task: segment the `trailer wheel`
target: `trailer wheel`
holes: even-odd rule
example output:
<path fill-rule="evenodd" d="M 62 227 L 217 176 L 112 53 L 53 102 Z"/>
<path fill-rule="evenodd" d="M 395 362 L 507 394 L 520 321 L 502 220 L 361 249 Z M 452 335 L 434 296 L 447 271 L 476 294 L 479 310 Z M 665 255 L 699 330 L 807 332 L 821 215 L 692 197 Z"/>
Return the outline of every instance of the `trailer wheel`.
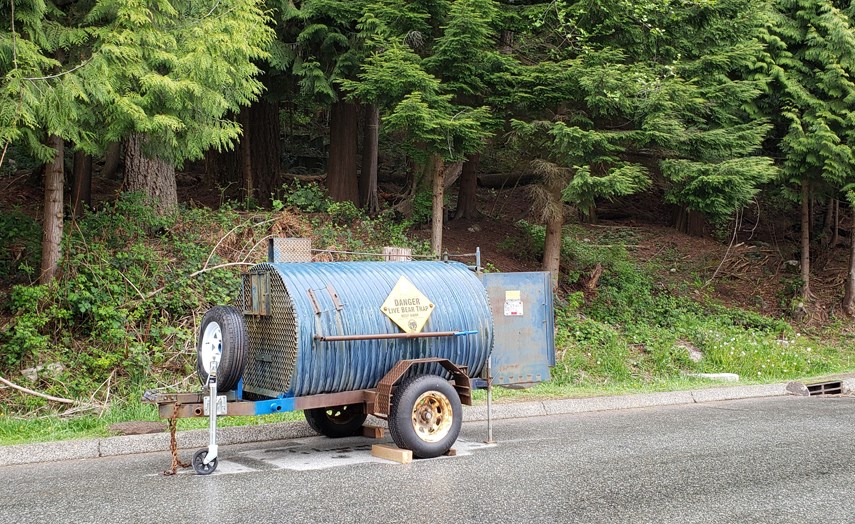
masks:
<path fill-rule="evenodd" d="M 199 337 L 197 345 L 197 371 L 203 386 L 207 383 L 212 361 L 217 361 L 217 389 L 221 392 L 229 391 L 235 388 L 241 377 L 245 366 L 248 341 L 248 335 L 243 316 L 238 310 L 230 306 L 216 306 L 207 311 L 203 318 L 199 332 Z"/>
<path fill-rule="evenodd" d="M 367 417 L 360 404 L 350 404 L 341 406 L 303 410 L 305 417 L 310 427 L 318 433 L 331 438 L 340 438 L 358 435 Z"/>
<path fill-rule="evenodd" d="M 459 396 L 451 384 L 438 376 L 430 375 L 422 375 L 407 379 L 401 383 L 393 397 L 388 421 L 390 433 L 394 442 L 398 447 L 411 450 L 414 456 L 422 458 L 432 458 L 445 454 L 457 439 L 461 428 L 462 418 L 462 408 Z"/>
<path fill-rule="evenodd" d="M 218 463 L 217 459 L 212 460 L 210 463 L 206 464 L 203 462 L 207 455 L 208 451 L 207 449 L 201 449 L 195 453 L 192 459 L 192 465 L 195 471 L 199 475 L 209 475 L 215 471 Z"/>

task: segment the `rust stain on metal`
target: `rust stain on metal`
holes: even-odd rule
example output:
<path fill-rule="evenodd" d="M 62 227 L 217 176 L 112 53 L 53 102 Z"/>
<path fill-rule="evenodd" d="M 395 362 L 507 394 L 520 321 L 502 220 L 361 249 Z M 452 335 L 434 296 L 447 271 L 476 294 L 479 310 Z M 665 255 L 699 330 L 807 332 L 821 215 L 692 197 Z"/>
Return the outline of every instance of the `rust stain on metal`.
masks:
<path fill-rule="evenodd" d="M 307 294 L 312 304 L 313 308 L 315 314 L 318 315 L 321 313 L 321 310 L 318 303 L 313 290 L 311 289 L 307 289 Z"/>
<path fill-rule="evenodd" d="M 332 284 L 328 284 L 326 288 L 328 292 L 337 311 L 340 311 L 344 308 L 337 293 L 333 287 Z"/>
<path fill-rule="evenodd" d="M 457 366 L 446 359 L 438 358 L 422 358 L 418 359 L 401 360 L 378 382 L 377 391 L 377 402 L 374 412 L 379 415 L 388 417 L 390 409 L 394 386 L 412 365 L 427 363 L 437 363 L 450 372 L 455 383 L 454 386 L 463 405 L 472 405 L 471 388 L 471 381 L 465 370 Z"/>

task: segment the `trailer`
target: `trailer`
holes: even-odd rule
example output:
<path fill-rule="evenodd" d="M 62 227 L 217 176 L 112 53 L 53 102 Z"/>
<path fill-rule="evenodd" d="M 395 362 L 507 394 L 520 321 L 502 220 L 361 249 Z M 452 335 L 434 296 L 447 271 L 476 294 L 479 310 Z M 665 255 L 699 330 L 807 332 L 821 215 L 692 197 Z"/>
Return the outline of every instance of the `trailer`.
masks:
<path fill-rule="evenodd" d="M 197 346 L 197 371 L 203 389 L 188 393 L 156 393 L 148 398 L 158 404 L 161 417 L 170 420 L 173 438 L 173 471 L 177 462 L 174 432 L 176 418 L 209 417 L 209 445 L 193 454 L 192 465 L 197 474 L 209 474 L 218 467 L 217 418 L 221 416 L 249 416 L 302 410 L 311 429 L 332 439 L 360 435 L 368 414 L 386 420 L 392 440 L 400 448 L 411 450 L 415 457 L 430 458 L 445 454 L 458 438 L 462 421 L 462 405 L 472 405 L 472 389 L 534 384 L 550 379 L 550 367 L 555 364 L 553 302 L 549 272 L 494 273 L 482 271 L 478 249 L 473 266 L 449 260 L 332 262 L 312 262 L 312 249 L 308 239 L 270 239 L 267 262 L 255 265 L 243 275 L 235 306 L 215 306 L 206 313 L 200 325 Z"/>

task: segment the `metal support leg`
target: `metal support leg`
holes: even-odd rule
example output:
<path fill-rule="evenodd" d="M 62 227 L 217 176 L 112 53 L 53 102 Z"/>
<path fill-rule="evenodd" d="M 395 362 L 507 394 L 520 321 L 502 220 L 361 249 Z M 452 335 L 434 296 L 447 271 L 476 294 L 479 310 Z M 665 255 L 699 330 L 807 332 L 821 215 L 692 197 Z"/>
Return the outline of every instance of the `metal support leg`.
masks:
<path fill-rule="evenodd" d="M 493 440 L 492 425 L 492 385 L 491 362 L 492 357 L 488 357 L 486 365 L 487 375 L 487 437 L 486 444 L 492 444 L 496 442 Z"/>
<path fill-rule="evenodd" d="M 200 449 L 193 455 L 192 465 L 197 474 L 202 475 L 207 475 L 213 473 L 217 466 L 218 447 L 216 438 L 217 422 L 217 367 L 218 363 L 214 360 L 211 364 L 207 386 L 209 390 L 209 398 L 202 399 L 207 402 L 209 421 L 209 443 L 207 449 Z"/>
<path fill-rule="evenodd" d="M 211 370 L 209 376 L 209 393 L 210 397 L 209 408 L 209 442 L 207 455 L 203 461 L 206 465 L 217 459 L 218 452 L 218 448 L 216 436 L 217 424 L 217 379 L 216 375 L 217 369 L 217 361 L 211 363 Z"/>

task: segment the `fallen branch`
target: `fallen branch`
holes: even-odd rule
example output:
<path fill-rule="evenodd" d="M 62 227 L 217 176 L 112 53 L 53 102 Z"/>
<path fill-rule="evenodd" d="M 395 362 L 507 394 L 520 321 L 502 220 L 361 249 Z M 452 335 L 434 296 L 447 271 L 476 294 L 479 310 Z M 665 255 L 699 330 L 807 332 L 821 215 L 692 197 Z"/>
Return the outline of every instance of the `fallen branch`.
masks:
<path fill-rule="evenodd" d="M 94 411 L 102 409 L 95 405 L 80 405 L 78 406 L 72 407 L 58 415 L 60 417 L 70 417 L 79 413 L 82 413 L 90 411 Z"/>
<path fill-rule="evenodd" d="M 16 384 L 0 376 L 0 382 L 23 393 L 35 396 L 51 401 L 71 405 L 81 405 L 79 401 L 57 397 L 38 392 Z"/>
<path fill-rule="evenodd" d="M 240 223 L 227 232 L 224 236 L 221 237 L 210 253 L 203 267 L 203 268 L 207 268 L 207 267 L 215 253 L 217 249 L 224 240 L 232 233 L 241 227 L 245 225 L 244 223 Z"/>
<path fill-rule="evenodd" d="M 223 241 L 230 235 L 237 230 L 242 227 L 246 227 L 248 223 L 244 222 L 239 224 L 226 233 L 223 237 L 222 236 L 210 253 L 204 265 L 203 264 L 203 269 L 207 268 L 216 251 Z M 266 220 L 253 224 L 249 224 L 248 227 L 255 227 L 269 223 L 277 220 L 277 218 L 273 218 Z"/>
<path fill-rule="evenodd" d="M 253 245 L 242 260 L 244 263 L 250 257 L 256 248 L 264 242 L 271 238 L 274 238 L 274 235 L 267 235 Z"/>
<path fill-rule="evenodd" d="M 706 288 L 714 281 L 729 255 L 731 250 L 734 246 L 742 220 L 742 214 L 737 210 L 734 222 L 734 231 L 729 245 L 720 263 L 708 281 L 701 286 L 701 288 Z"/>
<path fill-rule="evenodd" d="M 136 292 L 140 298 L 144 300 L 144 296 L 135 284 L 122 272 L 118 270 L 117 270 L 119 273 L 125 280 Z"/>
<path fill-rule="evenodd" d="M 253 266 L 256 264 L 241 262 L 236 262 L 232 263 L 221 264 L 216 266 L 208 267 L 204 268 L 189 275 L 184 278 L 192 278 L 201 274 L 218 269 L 235 266 Z M 167 287 L 163 286 L 149 293 L 145 297 L 145 299 L 149 299 L 161 292 Z"/>

